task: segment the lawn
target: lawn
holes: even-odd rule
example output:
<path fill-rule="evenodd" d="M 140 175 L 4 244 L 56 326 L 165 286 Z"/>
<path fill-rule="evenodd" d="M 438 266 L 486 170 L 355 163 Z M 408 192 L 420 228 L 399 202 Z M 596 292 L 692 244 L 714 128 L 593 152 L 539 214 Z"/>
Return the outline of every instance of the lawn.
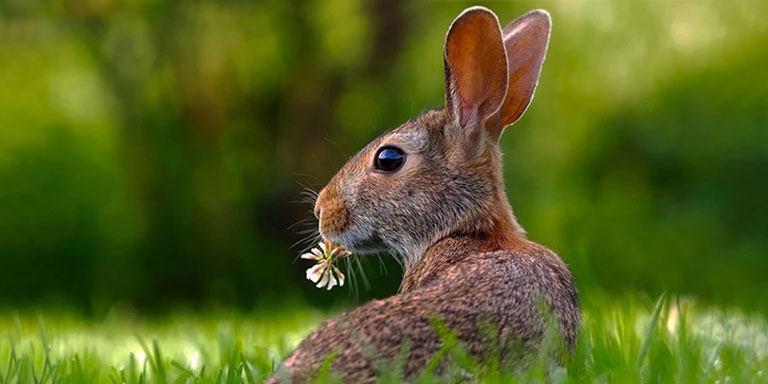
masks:
<path fill-rule="evenodd" d="M 301 305 L 294 305 L 287 311 L 246 313 L 221 311 L 179 312 L 158 318 L 145 318 L 126 310 L 113 310 L 97 322 L 64 312 L 36 314 L 25 313 L 0 315 L 0 328 L 3 334 L 0 344 L 0 383 L 83 383 L 88 382 L 163 383 L 215 383 L 260 382 L 272 371 L 275 364 L 321 321 L 332 314 L 309 309 Z M 480 366 L 462 356 L 461 349 L 446 337 L 443 356 L 454 355 L 455 364 L 482 382 L 539 381 L 564 382 L 706 382 L 719 383 L 768 382 L 768 323 L 762 316 L 701 305 L 690 299 L 666 295 L 656 300 L 636 295 L 617 300 L 596 295 L 585 304 L 583 330 L 577 351 L 565 367 L 548 368 L 546 363 L 536 365 L 527 373 L 512 373 L 492 364 Z M 419 378 L 424 382 L 433 381 L 428 373 Z M 397 382 L 395 375 L 390 374 L 390 382 Z"/>

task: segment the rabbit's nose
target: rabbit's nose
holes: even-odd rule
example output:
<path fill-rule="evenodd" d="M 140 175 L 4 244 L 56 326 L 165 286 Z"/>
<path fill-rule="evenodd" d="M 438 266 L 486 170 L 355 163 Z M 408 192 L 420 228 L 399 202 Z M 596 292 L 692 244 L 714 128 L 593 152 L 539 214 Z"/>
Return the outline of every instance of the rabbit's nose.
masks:
<path fill-rule="evenodd" d="M 325 200 L 325 189 L 323 189 L 319 193 L 315 202 L 314 209 L 313 211 L 316 218 L 316 219 L 320 220 L 321 217 L 323 201 Z"/>
<path fill-rule="evenodd" d="M 337 187 L 325 187 L 318 196 L 313 212 L 318 220 L 318 229 L 323 236 L 339 233 L 347 226 L 349 213 L 346 207 L 346 203 L 343 198 L 339 195 Z"/>

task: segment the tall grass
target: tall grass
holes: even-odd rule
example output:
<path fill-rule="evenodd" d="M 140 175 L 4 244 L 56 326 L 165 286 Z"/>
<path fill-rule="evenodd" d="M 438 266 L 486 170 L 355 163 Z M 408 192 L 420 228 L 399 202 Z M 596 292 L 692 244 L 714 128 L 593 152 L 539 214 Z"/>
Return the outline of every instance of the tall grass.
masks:
<path fill-rule="evenodd" d="M 210 313 L 201 314 L 189 313 L 173 315 L 162 319 L 140 319 L 125 313 L 113 313 L 101 321 L 87 321 L 66 313 L 35 315 L 0 315 L 0 383 L 259 383 L 271 374 L 279 360 L 324 318 L 332 315 L 296 307 L 288 312 L 268 314 Z M 768 382 L 768 324 L 764 318 L 735 311 L 704 307 L 692 301 L 673 296 L 663 296 L 655 301 L 629 296 L 621 300 L 592 300 L 584 309 L 583 330 L 575 353 L 564 366 L 552 367 L 544 357 L 524 372 L 506 368 L 501 364 L 479 364 L 466 354 L 448 329 L 438 329 L 444 343 L 434 363 L 449 356 L 458 369 L 452 371 L 457 379 L 473 378 L 481 382 L 495 383 L 518 382 L 696 382 L 719 383 Z M 437 377 L 428 369 L 415 380 L 426 383 L 446 379 L 445 375 Z M 382 382 L 399 382 L 396 368 L 382 375 Z M 333 381 L 334 375 L 325 370 L 319 382 Z"/>

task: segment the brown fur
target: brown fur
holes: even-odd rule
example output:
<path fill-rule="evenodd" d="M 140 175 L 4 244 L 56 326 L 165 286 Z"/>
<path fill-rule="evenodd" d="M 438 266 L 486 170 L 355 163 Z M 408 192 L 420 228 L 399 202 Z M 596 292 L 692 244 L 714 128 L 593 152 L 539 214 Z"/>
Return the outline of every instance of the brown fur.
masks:
<path fill-rule="evenodd" d="M 576 342 L 580 320 L 577 294 L 568 267 L 550 250 L 526 239 L 507 200 L 501 170 L 501 153 L 496 141 L 505 122 L 517 120 L 531 100 L 549 38 L 549 15 L 536 10 L 512 22 L 512 35 L 502 35 L 496 17 L 487 9 L 474 7 L 459 15 L 446 38 L 446 47 L 451 43 L 452 54 L 446 54 L 447 97 L 445 110 L 431 111 L 376 139 L 353 157 L 319 194 L 315 211 L 323 237 L 359 253 L 389 251 L 404 256 L 405 272 L 399 294 L 387 299 L 372 301 L 324 323 L 301 343 L 268 382 L 279 382 L 284 379 L 303 382 L 312 378 L 330 353 L 336 353 L 331 367 L 349 382 L 373 382 L 382 369 L 404 357 L 403 379 L 413 378 L 435 355 L 442 343 L 432 321 L 437 318 L 456 334 L 466 350 L 482 362 L 490 358 L 491 345 L 498 344 L 501 357 L 519 366 L 542 345 L 549 324 L 541 306 L 552 312 L 565 346 L 572 349 Z M 375 169 L 374 157 L 382 146 L 396 146 L 407 155 L 400 170 L 386 174 Z M 476 70 L 477 63 L 486 63 L 485 54 L 498 59 L 500 51 L 506 59 Z M 489 86 L 503 69 L 510 84 Z M 482 328 L 488 325 L 497 331 L 491 343 Z M 514 64 L 518 49 L 523 51 L 523 61 Z M 522 355 L 515 354 L 515 343 L 524 346 Z M 513 97 L 505 97 L 507 92 L 521 93 Z M 488 44 L 478 51 L 477 44 Z M 505 100 L 516 105 L 500 104 Z"/>

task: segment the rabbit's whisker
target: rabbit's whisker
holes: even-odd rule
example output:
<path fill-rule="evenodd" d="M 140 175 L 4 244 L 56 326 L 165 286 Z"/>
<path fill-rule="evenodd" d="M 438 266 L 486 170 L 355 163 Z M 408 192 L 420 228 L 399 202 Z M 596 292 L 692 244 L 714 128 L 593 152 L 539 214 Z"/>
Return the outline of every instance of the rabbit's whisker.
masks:
<path fill-rule="evenodd" d="M 350 282 L 349 287 L 351 296 L 355 299 L 359 299 L 359 286 L 357 282 L 356 274 L 354 270 L 353 265 L 350 261 L 351 257 L 346 257 L 344 261 L 347 273 L 348 273 Z M 352 257 L 358 257 L 353 255 Z"/>
<path fill-rule="evenodd" d="M 354 260 L 356 262 L 361 278 L 366 289 L 369 290 L 371 289 L 370 283 L 368 279 L 359 257 L 355 257 Z"/>
<path fill-rule="evenodd" d="M 315 234 L 317 235 L 307 236 L 299 240 L 292 244 L 290 248 L 292 249 L 297 246 L 299 245 L 308 244 L 303 251 L 305 252 L 315 246 L 318 242 L 322 240 L 322 238 L 319 234 Z"/>
<path fill-rule="evenodd" d="M 395 261 L 400 267 L 403 272 L 405 269 L 404 262 L 399 254 L 393 252 L 389 252 L 389 254 Z"/>
<path fill-rule="evenodd" d="M 379 262 L 380 269 L 380 273 L 387 274 L 388 274 L 388 272 L 385 264 L 381 256 L 381 254 L 378 254 L 376 255 Z"/>
<path fill-rule="evenodd" d="M 296 227 L 296 226 L 311 223 L 315 221 L 310 218 L 305 218 L 303 219 L 298 221 L 290 225 L 287 229 L 289 231 Z"/>

